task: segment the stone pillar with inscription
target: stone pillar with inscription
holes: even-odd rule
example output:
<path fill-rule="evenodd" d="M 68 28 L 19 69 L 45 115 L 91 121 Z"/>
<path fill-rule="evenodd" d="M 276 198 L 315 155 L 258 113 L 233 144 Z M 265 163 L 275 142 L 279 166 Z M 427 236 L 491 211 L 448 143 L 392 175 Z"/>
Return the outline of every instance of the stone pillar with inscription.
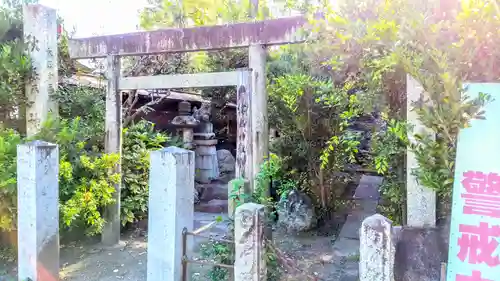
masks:
<path fill-rule="evenodd" d="M 262 281 L 266 280 L 267 274 L 264 230 L 265 218 L 265 206 L 253 203 L 245 203 L 236 209 L 234 222 L 235 224 L 235 260 L 234 269 L 235 281 Z"/>
<path fill-rule="evenodd" d="M 26 84 L 26 97 L 28 102 L 26 108 L 26 132 L 28 136 L 34 136 L 40 129 L 42 124 L 47 118 L 49 113 L 56 115 L 58 114 L 58 108 L 57 103 L 51 96 L 57 88 L 58 84 L 58 70 L 57 17 L 56 10 L 37 4 L 28 4 L 23 7 L 23 25 L 24 41 L 33 44 L 37 47 L 28 49 L 33 69 L 33 79 Z"/>
<path fill-rule="evenodd" d="M 253 191 L 253 161 L 252 134 L 251 136 L 252 128 L 251 111 L 252 89 L 251 78 L 252 72 L 244 71 L 240 71 L 239 80 L 237 87 L 237 146 L 236 159 L 235 178 L 244 178 L 249 181 L 250 187 Z"/>

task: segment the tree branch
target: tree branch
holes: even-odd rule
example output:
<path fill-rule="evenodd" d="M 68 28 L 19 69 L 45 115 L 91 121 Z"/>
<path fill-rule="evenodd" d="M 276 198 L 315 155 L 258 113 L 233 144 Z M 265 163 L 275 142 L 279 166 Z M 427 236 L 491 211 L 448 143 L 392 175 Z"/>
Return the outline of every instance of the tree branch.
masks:
<path fill-rule="evenodd" d="M 170 91 L 169 91 L 160 97 L 147 103 L 147 104 L 143 105 L 136 110 L 133 114 L 130 114 L 124 118 L 123 125 L 124 128 L 134 121 L 139 115 L 148 113 L 153 111 L 155 110 L 151 107 L 153 106 L 161 103 L 165 100 L 170 96 Z M 138 94 L 136 92 L 136 99 L 133 104 L 134 106 L 137 102 L 138 98 Z M 131 106 L 127 112 L 131 113 L 133 109 L 133 106 Z"/>

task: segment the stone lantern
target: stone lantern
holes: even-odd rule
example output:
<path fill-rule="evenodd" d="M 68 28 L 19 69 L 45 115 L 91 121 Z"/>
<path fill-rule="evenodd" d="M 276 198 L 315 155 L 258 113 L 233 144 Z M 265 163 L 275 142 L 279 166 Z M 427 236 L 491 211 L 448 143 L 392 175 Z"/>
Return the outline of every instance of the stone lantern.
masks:
<path fill-rule="evenodd" d="M 194 149 L 193 138 L 193 131 L 201 122 L 195 118 L 191 114 L 191 104 L 186 101 L 180 102 L 178 107 L 179 115 L 174 118 L 171 122 L 171 124 L 178 128 L 182 130 L 183 140 L 183 144 L 185 149 Z"/>

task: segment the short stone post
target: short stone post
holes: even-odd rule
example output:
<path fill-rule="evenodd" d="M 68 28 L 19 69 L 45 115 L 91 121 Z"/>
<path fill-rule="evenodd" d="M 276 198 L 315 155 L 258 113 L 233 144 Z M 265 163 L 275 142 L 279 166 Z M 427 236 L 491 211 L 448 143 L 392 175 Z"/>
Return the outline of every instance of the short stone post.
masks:
<path fill-rule="evenodd" d="M 365 219 L 362 223 L 360 234 L 360 250 L 359 273 L 360 281 L 394 281 L 394 270 L 395 244 L 392 229 L 392 221 L 379 214 L 375 214 Z"/>
<path fill-rule="evenodd" d="M 251 195 L 250 186 L 250 181 L 243 179 L 234 179 L 228 182 L 228 217 L 233 220 L 236 207 L 240 200 L 244 200 L 245 195 Z M 240 202 L 243 203 L 245 202 Z"/>
<path fill-rule="evenodd" d="M 195 156 L 193 151 L 175 147 L 168 147 L 151 153 L 149 187 L 148 243 L 147 276 L 147 281 L 173 281 L 181 280 L 182 272 L 182 232 L 185 227 L 192 232 L 194 225 L 194 188 Z"/>
<path fill-rule="evenodd" d="M 47 281 L 59 281 L 59 189 L 58 185 L 59 155 L 58 146 L 53 144 L 41 141 L 34 141 L 17 147 L 17 172 L 18 208 L 18 280 Z"/>
<path fill-rule="evenodd" d="M 267 274 L 264 233 L 265 215 L 265 206 L 253 203 L 246 203 L 236 208 L 235 216 L 235 255 L 236 257 L 234 267 L 235 281 L 262 281 L 267 280 Z"/>

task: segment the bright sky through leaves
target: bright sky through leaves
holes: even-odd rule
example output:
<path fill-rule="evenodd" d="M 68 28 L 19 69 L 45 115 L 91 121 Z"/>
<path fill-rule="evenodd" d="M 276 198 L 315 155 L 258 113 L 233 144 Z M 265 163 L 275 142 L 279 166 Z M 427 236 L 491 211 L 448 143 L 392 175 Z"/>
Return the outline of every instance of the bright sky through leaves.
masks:
<path fill-rule="evenodd" d="M 147 5 L 147 0 L 40 0 L 40 3 L 49 7 L 57 9 L 58 13 L 64 20 L 65 28 L 70 31 L 75 27 L 76 31 L 75 37 L 87 37 L 95 35 L 113 34 L 131 32 L 136 31 L 136 27 L 139 23 L 138 18 L 138 11 Z"/>

